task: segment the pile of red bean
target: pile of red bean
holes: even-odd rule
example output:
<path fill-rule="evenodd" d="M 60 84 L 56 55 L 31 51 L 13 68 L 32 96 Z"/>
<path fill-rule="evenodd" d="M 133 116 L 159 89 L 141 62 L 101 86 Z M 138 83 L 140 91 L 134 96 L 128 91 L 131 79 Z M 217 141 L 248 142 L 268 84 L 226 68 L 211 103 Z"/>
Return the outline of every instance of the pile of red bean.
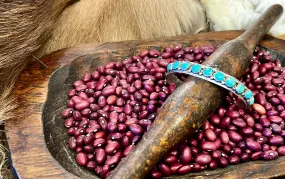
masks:
<path fill-rule="evenodd" d="M 143 51 L 139 55 L 128 58 L 121 62 L 110 62 L 104 66 L 101 66 L 91 74 L 85 74 L 80 81 L 74 81 L 73 88 L 67 93 L 70 98 L 67 102 L 67 107 L 62 114 L 70 136 L 69 143 L 69 148 L 77 153 L 76 160 L 79 165 L 87 168 L 103 178 L 107 177 L 116 166 L 135 146 L 140 140 L 143 134 L 148 131 L 160 107 L 171 93 L 175 90 L 175 84 L 168 84 L 165 79 L 166 65 L 176 60 L 186 60 L 201 63 L 216 49 L 212 46 L 202 47 L 185 47 L 178 45 L 174 47 L 167 47 L 161 52 L 153 49 Z M 149 174 L 153 179 L 177 174 L 182 175 L 191 172 L 203 171 L 207 168 L 212 169 L 260 159 L 267 160 L 275 159 L 280 155 L 285 155 L 285 149 L 284 142 L 285 132 L 284 128 L 285 110 L 284 80 L 285 74 L 279 60 L 271 62 L 272 58 L 270 54 L 257 48 L 250 66 L 242 80 L 254 93 L 256 103 L 246 111 L 241 104 L 241 100 L 231 93 L 229 93 L 219 108 L 204 124 L 196 133 L 194 137 L 181 143 L 177 148 L 172 150 Z"/>

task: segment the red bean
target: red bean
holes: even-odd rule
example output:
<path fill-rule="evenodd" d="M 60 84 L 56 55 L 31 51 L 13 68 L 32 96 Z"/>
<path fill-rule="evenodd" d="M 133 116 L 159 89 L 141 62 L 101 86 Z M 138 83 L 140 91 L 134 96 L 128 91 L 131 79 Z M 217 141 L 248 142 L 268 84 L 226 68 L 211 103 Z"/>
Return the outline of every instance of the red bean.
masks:
<path fill-rule="evenodd" d="M 221 157 L 218 162 L 220 163 L 218 164 L 222 167 L 227 167 L 228 166 L 228 162 L 226 158 L 222 157 Z"/>
<path fill-rule="evenodd" d="M 253 80 L 259 77 L 260 75 L 258 71 L 255 71 L 251 73 L 252 80 Z"/>
<path fill-rule="evenodd" d="M 195 159 L 196 162 L 201 165 L 208 165 L 211 161 L 212 159 L 210 155 L 205 153 L 200 153 L 202 154 L 198 154 Z"/>
<path fill-rule="evenodd" d="M 72 108 L 69 108 L 65 109 L 62 113 L 62 117 L 64 118 L 68 118 L 72 116 L 73 114 L 74 109 Z"/>
<path fill-rule="evenodd" d="M 247 135 L 248 136 L 253 134 L 254 132 L 255 131 L 251 128 L 249 127 L 245 127 L 240 130 L 242 134 Z"/>
<path fill-rule="evenodd" d="M 74 132 L 74 136 L 77 137 L 81 135 L 85 134 L 85 129 L 84 128 L 80 128 L 78 129 Z M 77 140 L 78 142 L 78 139 Z"/>
<path fill-rule="evenodd" d="M 160 172 L 161 172 L 163 176 L 170 176 L 171 175 L 171 171 L 169 167 L 166 165 L 162 163 L 160 164 L 159 164 L 158 168 Z"/>
<path fill-rule="evenodd" d="M 261 150 L 261 146 L 260 143 L 259 143 L 255 141 L 248 140 L 247 142 L 246 140 L 247 147 L 252 150 L 255 151 L 260 151 Z"/>
<path fill-rule="evenodd" d="M 269 127 L 270 125 L 270 121 L 265 117 L 266 118 L 261 118 L 260 120 L 260 124 L 264 127 Z"/>
<path fill-rule="evenodd" d="M 110 122 L 114 123 L 118 123 L 119 115 L 116 111 L 112 111 L 109 115 L 109 118 Z"/>
<path fill-rule="evenodd" d="M 277 151 L 279 155 L 285 155 L 285 146 L 282 146 L 278 147 Z"/>
<path fill-rule="evenodd" d="M 169 155 L 168 155 L 165 157 L 163 161 L 167 164 L 170 165 L 176 163 L 177 163 L 178 160 L 177 157 L 171 154 Z"/>
<path fill-rule="evenodd" d="M 117 97 L 114 95 L 112 95 L 107 98 L 107 103 L 108 105 L 112 105 L 116 103 Z"/>
<path fill-rule="evenodd" d="M 72 138 L 69 138 L 69 147 L 71 150 L 75 150 L 77 146 L 76 143 L 76 139 L 74 137 L 70 137 Z"/>
<path fill-rule="evenodd" d="M 282 130 L 280 126 L 276 124 L 272 123 L 274 124 L 271 124 L 271 126 L 273 133 L 278 134 L 282 132 Z"/>
<path fill-rule="evenodd" d="M 265 160 L 272 160 L 277 158 L 278 157 L 278 153 L 276 151 L 272 150 L 267 150 L 269 151 L 265 151 L 261 154 L 261 158 Z"/>
<path fill-rule="evenodd" d="M 222 150 L 226 153 L 229 154 L 231 151 L 232 150 L 230 145 L 226 144 L 222 146 Z"/>
<path fill-rule="evenodd" d="M 124 112 L 126 115 L 130 115 L 132 112 L 132 107 L 128 104 L 127 103 L 124 107 Z"/>
<path fill-rule="evenodd" d="M 233 110 L 228 110 L 225 114 L 226 116 L 231 118 L 234 119 L 239 117 L 240 116 L 238 112 Z"/>
<path fill-rule="evenodd" d="M 263 136 L 261 136 L 257 138 L 257 142 L 260 142 L 258 143 L 263 144 L 267 142 L 267 138 Z"/>
<path fill-rule="evenodd" d="M 152 57 L 158 57 L 160 54 L 161 53 L 156 50 L 153 49 L 149 51 L 149 55 Z"/>
<path fill-rule="evenodd" d="M 143 134 L 143 130 L 139 125 L 135 124 L 131 124 L 129 127 L 132 132 L 136 135 L 142 135 Z"/>
<path fill-rule="evenodd" d="M 264 89 L 267 91 L 276 91 L 277 88 L 275 86 L 268 84 L 265 86 L 264 85 Z"/>
<path fill-rule="evenodd" d="M 128 70 L 127 68 L 128 72 L 132 73 L 136 73 L 140 70 L 139 69 L 138 67 L 131 66 L 133 67 L 129 67 Z"/>
<path fill-rule="evenodd" d="M 87 160 L 89 161 L 93 161 L 97 164 L 96 165 L 98 164 L 95 162 L 95 155 L 93 154 L 87 154 L 86 157 L 87 155 Z M 88 165 L 88 164 L 87 163 L 87 165 Z"/>
<path fill-rule="evenodd" d="M 118 128 L 117 124 L 115 123 L 110 122 L 108 123 L 108 127 L 107 127 L 109 132 L 112 133 L 112 132 L 116 132 Z"/>
<path fill-rule="evenodd" d="M 133 145 L 138 143 L 141 139 L 141 136 L 137 136 L 139 135 L 135 136 L 134 136 L 131 141 L 131 142 Z"/>
<path fill-rule="evenodd" d="M 176 164 L 172 164 L 170 167 L 170 171 L 171 169 L 172 174 L 176 174 L 178 169 L 182 167 L 183 165 L 179 163 L 174 163 Z"/>
<path fill-rule="evenodd" d="M 121 141 L 123 137 L 124 136 L 120 133 L 116 132 L 109 134 L 108 139 L 110 140 L 114 140 Z"/>
<path fill-rule="evenodd" d="M 105 148 L 106 153 L 110 155 L 111 154 L 115 153 L 119 148 L 120 150 L 120 146 L 119 142 L 115 141 L 113 141 L 113 142 L 108 144 Z"/>
<path fill-rule="evenodd" d="M 94 148 L 90 145 L 86 145 L 82 148 L 84 148 L 84 152 L 87 154 L 92 153 L 94 152 Z"/>
<path fill-rule="evenodd" d="M 258 104 L 256 104 L 256 103 L 252 105 L 254 110 L 257 112 L 262 115 L 266 114 L 266 110 L 265 109 L 262 105 Z M 262 101 L 263 105 L 264 104 L 266 103 Z"/>
<path fill-rule="evenodd" d="M 211 120 L 211 123 L 218 125 L 219 125 L 220 121 L 220 118 L 216 115 L 214 114 L 213 113 L 209 119 L 210 122 Z"/>
<path fill-rule="evenodd" d="M 108 81 L 104 78 L 103 78 L 99 80 L 95 87 L 95 88 L 97 91 L 101 90 L 106 86 L 107 82 Z"/>
<path fill-rule="evenodd" d="M 190 162 L 192 158 L 191 150 L 190 147 L 186 146 L 185 146 L 181 148 L 181 155 L 180 157 L 182 164 L 186 164 L 190 163 Z"/>
<path fill-rule="evenodd" d="M 80 153 L 83 152 L 83 148 L 81 147 L 77 147 L 76 149 L 76 153 Z"/>
<path fill-rule="evenodd" d="M 98 110 L 98 114 L 100 117 L 109 118 L 109 113 L 103 110 Z"/>
<path fill-rule="evenodd" d="M 153 170 L 150 172 L 150 176 L 154 179 L 159 179 L 163 176 L 162 175 L 159 171 Z"/>
<path fill-rule="evenodd" d="M 231 152 L 232 154 L 238 156 L 242 154 L 242 150 L 239 148 L 233 148 Z"/>
<path fill-rule="evenodd" d="M 235 118 L 237 119 L 233 119 L 232 122 L 234 125 L 241 128 L 246 126 L 246 124 L 242 118 Z"/>
<path fill-rule="evenodd" d="M 83 166 L 87 164 L 87 158 L 85 154 L 81 152 L 77 154 L 76 157 L 76 162 L 81 166 Z"/>
<path fill-rule="evenodd" d="M 254 125 L 254 120 L 251 116 L 247 115 L 246 115 L 245 119 L 246 123 L 249 127 L 253 127 Z"/>
<path fill-rule="evenodd" d="M 126 126 L 129 126 L 133 124 L 137 124 L 138 123 L 138 119 L 136 118 L 130 118 L 126 120 L 125 123 Z"/>
<path fill-rule="evenodd" d="M 141 119 L 143 120 L 139 120 L 139 125 L 146 128 L 147 126 L 152 124 L 152 121 L 147 119 Z"/>
<path fill-rule="evenodd" d="M 240 159 L 242 162 L 246 162 L 249 161 L 250 157 L 249 154 L 245 153 L 243 153 L 240 155 Z"/>
<path fill-rule="evenodd" d="M 220 136 L 221 141 L 225 144 L 227 144 L 229 141 L 229 137 L 227 132 L 223 131 L 221 131 Z"/>
<path fill-rule="evenodd" d="M 201 144 L 201 148 L 206 151 L 211 151 L 216 150 L 216 146 L 215 143 L 206 141 L 203 141 Z"/>
<path fill-rule="evenodd" d="M 114 95 L 116 91 L 116 87 L 112 86 L 109 86 L 105 87 L 102 91 L 102 95 L 107 96 Z"/>
<path fill-rule="evenodd" d="M 107 159 L 105 163 L 105 165 L 114 165 L 118 163 L 119 163 L 120 157 L 116 156 L 112 156 L 108 158 Z"/>
<path fill-rule="evenodd" d="M 95 139 L 92 145 L 94 148 L 101 147 L 105 145 L 106 144 L 106 140 L 103 138 L 98 138 L 96 139 Z"/>
<path fill-rule="evenodd" d="M 86 128 L 86 131 L 87 133 L 96 132 L 101 128 L 101 126 L 97 124 L 93 124 L 95 125 L 90 125 L 90 127 Z"/>
<path fill-rule="evenodd" d="M 75 123 L 74 118 L 70 117 L 66 119 L 65 122 L 65 126 L 68 128 L 73 127 L 74 123 Z"/>
<path fill-rule="evenodd" d="M 191 170 L 191 166 L 189 165 L 185 165 L 183 166 L 182 166 L 176 169 L 177 172 L 176 173 L 180 175 L 183 175 L 189 173 Z"/>
<path fill-rule="evenodd" d="M 173 56 L 172 55 L 172 54 L 168 52 L 165 52 L 161 54 L 161 56 L 163 59 L 167 59 Z M 166 64 L 165 68 L 167 66 Z M 161 61 L 160 59 L 159 61 Z M 162 65 L 161 64 L 161 66 L 162 66 Z"/>
<path fill-rule="evenodd" d="M 277 146 L 282 145 L 284 144 L 284 141 L 282 137 L 280 136 L 273 136 L 268 139 L 269 144 L 274 145 L 279 145 Z"/>
<path fill-rule="evenodd" d="M 220 158 L 221 156 L 221 152 L 217 150 L 214 150 L 211 155 L 214 160 L 216 160 Z"/>
<path fill-rule="evenodd" d="M 97 163 L 93 161 L 89 161 L 86 165 L 86 168 L 91 171 L 92 171 L 96 168 L 97 164 Z"/>
<path fill-rule="evenodd" d="M 214 142 L 214 143 L 217 149 L 218 148 L 220 147 L 222 143 L 220 139 L 217 138 Z"/>
<path fill-rule="evenodd" d="M 232 120 L 228 117 L 226 117 L 222 119 L 220 123 L 220 127 L 222 128 L 225 128 L 229 126 L 231 121 Z"/>
<path fill-rule="evenodd" d="M 216 135 L 213 131 L 212 129 L 206 129 L 205 133 L 205 137 L 209 140 L 211 141 L 215 141 L 216 139 Z"/>
<path fill-rule="evenodd" d="M 230 139 L 235 142 L 240 142 L 242 140 L 242 136 L 237 133 L 238 132 L 233 131 L 229 131 L 228 134 Z"/>
<path fill-rule="evenodd" d="M 130 145 L 124 149 L 123 155 L 126 156 L 135 148 L 135 145 Z"/>
<path fill-rule="evenodd" d="M 123 123 L 126 121 L 126 115 L 123 113 L 121 113 L 118 118 L 118 122 Z"/>
<path fill-rule="evenodd" d="M 272 135 L 272 130 L 268 128 L 265 128 L 262 133 L 264 136 L 269 137 Z"/>
<path fill-rule="evenodd" d="M 102 168 L 102 172 L 100 173 L 100 177 L 103 178 L 107 178 L 110 174 L 109 170 L 110 172 L 110 165 L 104 165 Z"/>
<path fill-rule="evenodd" d="M 280 124 L 282 122 L 282 118 L 278 116 L 269 116 L 268 119 L 269 121 L 275 123 Z"/>

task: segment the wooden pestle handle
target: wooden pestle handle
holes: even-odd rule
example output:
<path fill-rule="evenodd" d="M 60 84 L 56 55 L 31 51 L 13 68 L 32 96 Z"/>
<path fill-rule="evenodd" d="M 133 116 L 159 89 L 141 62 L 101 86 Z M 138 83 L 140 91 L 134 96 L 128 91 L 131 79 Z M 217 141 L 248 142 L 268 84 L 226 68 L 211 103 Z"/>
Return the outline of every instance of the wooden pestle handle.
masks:
<path fill-rule="evenodd" d="M 144 135 L 142 139 L 133 151 L 123 160 L 118 165 L 109 178 L 114 179 L 143 179 L 148 173 L 167 153 L 170 150 L 186 138 L 193 134 L 214 111 L 219 105 L 224 95 L 225 90 L 216 85 L 201 79 L 193 77 L 188 77 L 188 79 L 171 94 L 165 103 L 161 108 L 153 124 L 148 132 Z M 257 22 L 238 38 L 224 44 L 212 54 L 204 64 L 217 68 L 237 78 L 241 78 L 249 66 L 254 48 L 261 39 L 277 20 L 280 16 L 283 8 L 279 5 L 273 5 L 259 19 Z"/>

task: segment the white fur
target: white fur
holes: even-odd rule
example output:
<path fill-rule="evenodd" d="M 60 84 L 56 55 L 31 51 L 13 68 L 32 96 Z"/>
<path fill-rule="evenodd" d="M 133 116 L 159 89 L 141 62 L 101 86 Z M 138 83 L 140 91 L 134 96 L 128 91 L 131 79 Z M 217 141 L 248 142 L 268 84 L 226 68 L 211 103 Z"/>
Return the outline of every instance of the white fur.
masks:
<path fill-rule="evenodd" d="M 211 23 L 211 27 L 216 31 L 227 30 L 236 30 L 247 29 L 249 25 L 253 23 L 256 19 L 272 5 L 275 4 L 281 4 L 285 9 L 285 0 L 201 0 L 201 2 L 204 6 L 206 10 L 208 18 L 209 18 Z M 269 33 L 275 36 L 279 36 L 285 33 L 285 12 L 278 21 L 271 29 Z"/>

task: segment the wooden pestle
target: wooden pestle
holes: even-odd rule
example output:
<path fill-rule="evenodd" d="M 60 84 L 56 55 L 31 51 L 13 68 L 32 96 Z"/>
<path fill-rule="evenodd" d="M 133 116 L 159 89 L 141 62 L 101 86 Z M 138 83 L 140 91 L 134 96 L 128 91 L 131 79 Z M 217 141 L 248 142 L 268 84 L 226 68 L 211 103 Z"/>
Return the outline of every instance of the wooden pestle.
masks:
<path fill-rule="evenodd" d="M 133 151 L 125 158 L 119 164 L 109 177 L 111 179 L 143 179 L 155 165 L 175 146 L 195 132 L 203 123 L 215 110 L 219 106 L 224 95 L 225 90 L 217 85 L 195 77 L 188 77 L 186 81 L 173 92 L 159 111 L 156 118 L 149 131 L 144 135 L 142 139 Z M 228 74 L 240 79 L 250 64 L 253 52 L 256 46 L 266 34 L 282 14 L 283 8 L 279 5 L 273 5 L 247 30 L 239 37 L 224 44 L 213 53 L 203 64 L 209 66 L 216 68 Z"/>

